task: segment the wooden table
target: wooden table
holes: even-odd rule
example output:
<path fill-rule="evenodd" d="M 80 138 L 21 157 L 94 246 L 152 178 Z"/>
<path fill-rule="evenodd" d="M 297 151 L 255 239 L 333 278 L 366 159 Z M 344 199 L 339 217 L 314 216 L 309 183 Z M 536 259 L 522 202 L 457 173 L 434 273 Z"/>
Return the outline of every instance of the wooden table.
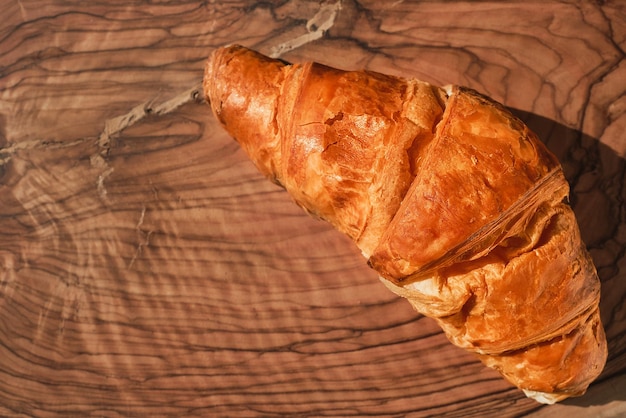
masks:
<path fill-rule="evenodd" d="M 0 36 L 0 415 L 51 417 L 84 416 L 478 416 L 615 416 L 626 413 L 626 92 L 626 7 L 623 1 L 510 2 L 310 1 L 147 2 L 59 2 L 22 0 L 4 3 Z M 572 204 L 602 280 L 602 314 L 609 341 L 609 364 L 587 395 L 548 408 L 533 402 L 467 353 L 449 344 L 434 322 L 415 313 L 408 304 L 385 289 L 349 240 L 301 211 L 282 190 L 264 179 L 213 118 L 199 91 L 204 60 L 215 47 L 236 42 L 290 61 L 314 60 L 345 69 L 366 68 L 441 84 L 456 83 L 472 87 L 512 107 L 561 159 L 572 186 Z"/>

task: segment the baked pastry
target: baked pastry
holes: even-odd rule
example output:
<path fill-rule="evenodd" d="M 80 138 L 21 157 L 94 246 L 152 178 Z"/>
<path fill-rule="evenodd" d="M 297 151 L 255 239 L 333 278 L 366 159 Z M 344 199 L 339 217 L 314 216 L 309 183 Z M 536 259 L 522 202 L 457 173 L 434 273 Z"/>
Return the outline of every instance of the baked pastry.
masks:
<path fill-rule="evenodd" d="M 453 344 L 472 352 L 535 400 L 546 404 L 582 394 L 601 372 L 607 357 L 606 340 L 599 313 L 600 284 L 593 263 L 582 241 L 576 219 L 567 202 L 569 188 L 558 160 L 520 120 L 494 101 L 470 89 L 457 86 L 437 87 L 424 82 L 365 71 L 344 71 L 316 63 L 288 64 L 237 45 L 214 50 L 206 66 L 202 87 L 214 113 L 226 130 L 236 139 L 262 173 L 288 191 L 298 205 L 351 237 L 388 289 L 407 299 L 419 313 L 435 319 Z"/>

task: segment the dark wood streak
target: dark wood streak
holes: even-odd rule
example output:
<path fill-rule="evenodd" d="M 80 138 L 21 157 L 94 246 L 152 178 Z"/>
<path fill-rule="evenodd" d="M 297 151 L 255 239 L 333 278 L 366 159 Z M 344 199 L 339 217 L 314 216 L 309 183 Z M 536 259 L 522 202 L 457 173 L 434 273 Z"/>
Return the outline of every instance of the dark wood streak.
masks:
<path fill-rule="evenodd" d="M 332 2 L 297 0 L 282 2 L 51 2 L 22 0 L 5 4 L 0 29 L 0 416 L 56 417 L 79 416 L 409 416 L 484 417 L 617 415 L 626 412 L 626 173 L 624 58 L 626 10 L 620 2 L 549 2 L 540 8 L 530 2 L 385 2 L 344 0 L 332 21 Z M 204 61 L 214 47 L 236 41 L 268 53 L 278 50 L 290 61 L 313 60 L 344 68 L 367 68 L 442 84 L 459 83 L 475 88 L 512 107 L 561 159 L 572 186 L 572 203 L 602 279 L 602 315 L 609 340 L 609 363 L 587 395 L 549 408 L 536 404 L 464 352 L 450 345 L 433 321 L 416 315 L 407 303 L 385 290 L 349 240 L 301 211 L 281 189 L 260 176 L 236 144 L 220 128 L 198 92 Z M 329 19 L 333 22 L 321 38 L 314 33 Z"/>

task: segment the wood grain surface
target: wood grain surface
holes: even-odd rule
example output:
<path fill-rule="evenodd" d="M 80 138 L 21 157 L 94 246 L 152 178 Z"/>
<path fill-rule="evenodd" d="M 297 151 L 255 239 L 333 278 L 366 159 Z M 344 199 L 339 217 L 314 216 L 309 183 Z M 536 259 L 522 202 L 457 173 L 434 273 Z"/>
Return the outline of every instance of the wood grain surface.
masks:
<path fill-rule="evenodd" d="M 276 416 L 614 417 L 626 414 L 626 60 L 626 4 L 622 1 L 497 2 L 338 1 L 133 1 L 87 2 L 20 0 L 5 2 L 0 25 L 0 416 L 66 417 L 71 416 Z M 504 103 L 529 124 L 559 157 L 573 188 L 571 201 L 602 280 L 601 311 L 609 342 L 609 360 L 603 373 L 585 396 L 547 407 L 530 400 L 473 357 L 448 343 L 437 326 L 383 287 L 350 240 L 302 212 L 281 189 L 264 179 L 215 121 L 199 92 L 204 61 L 215 47 L 236 42 L 289 61 L 314 60 L 345 69 L 365 68 L 442 84 L 455 83 L 470 86 Z"/>

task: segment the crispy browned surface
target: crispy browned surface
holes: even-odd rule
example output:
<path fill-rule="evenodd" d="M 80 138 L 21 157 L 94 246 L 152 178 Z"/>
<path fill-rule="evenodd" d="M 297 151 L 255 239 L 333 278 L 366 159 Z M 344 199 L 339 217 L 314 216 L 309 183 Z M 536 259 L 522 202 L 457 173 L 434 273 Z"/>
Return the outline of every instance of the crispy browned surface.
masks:
<path fill-rule="evenodd" d="M 253 51 L 235 45 L 215 52 L 207 67 L 204 82 L 205 92 L 212 102 L 214 112 L 251 157 L 261 172 L 283 185 L 291 192 L 297 203 L 315 215 L 327 220 L 354 240 L 365 254 L 370 254 L 379 242 L 413 180 L 423 149 L 433 140 L 435 127 L 442 117 L 442 91 L 425 83 L 362 71 L 346 72 L 317 64 L 284 66 L 278 61 L 272 62 Z"/>
<path fill-rule="evenodd" d="M 558 401 L 562 400 L 569 396 L 576 396 L 584 394 L 590 381 L 594 379 L 601 371 L 606 359 L 606 347 L 604 330 L 600 321 L 599 311 L 595 309 L 588 315 L 583 315 L 581 321 L 577 321 L 576 327 L 568 333 L 527 348 L 495 356 L 483 355 L 479 356 L 485 364 L 498 370 L 510 381 L 519 386 L 525 386 L 526 390 L 548 394 L 548 398 Z"/>
<path fill-rule="evenodd" d="M 480 235 L 482 228 L 498 229 L 499 225 L 523 214 L 525 207 L 511 208 L 526 194 L 545 178 L 549 172 L 557 169 L 558 162 L 522 123 L 494 102 L 468 89 L 453 87 L 441 122 L 437 128 L 437 139 L 422 155 L 421 169 L 403 204 L 370 260 L 385 277 L 399 281 L 430 268 L 439 267 L 437 263 L 450 264 L 456 258 L 473 258 L 491 245 L 472 241 L 470 249 L 463 246 L 474 235 Z M 492 233 L 488 231 L 478 241 L 493 240 Z M 557 202 L 563 196 L 555 196 Z"/>
<path fill-rule="evenodd" d="M 284 81 L 283 64 L 279 61 L 269 59 L 261 55 L 242 48 L 232 48 L 230 54 L 213 54 L 212 65 L 205 67 L 204 90 L 213 97 L 214 111 L 220 121 L 229 124 L 231 135 L 236 138 L 247 138 L 241 142 L 249 155 L 253 156 L 256 165 L 263 174 L 270 175 L 279 171 L 277 167 L 280 163 L 280 144 L 276 123 L 276 109 L 280 94 L 279 86 Z M 218 74 L 226 72 L 233 75 L 218 85 L 209 81 L 215 78 L 214 72 Z M 256 66 L 249 66 L 250 59 L 255 59 Z M 254 131 L 251 126 L 257 127 Z"/>
<path fill-rule="evenodd" d="M 509 380 L 543 402 L 582 394 L 602 370 L 607 356 L 605 336 L 600 323 L 585 327 L 591 311 L 597 320 L 600 289 L 598 276 L 580 236 L 574 213 L 568 205 L 561 202 L 568 196 L 568 186 L 558 161 L 523 123 L 497 103 L 467 88 L 449 87 L 444 91 L 424 83 L 365 71 L 344 71 L 316 64 L 285 65 L 236 45 L 216 50 L 207 63 L 203 90 L 221 124 L 235 137 L 263 173 L 282 184 L 301 207 L 327 221 L 354 240 L 373 267 L 392 290 L 408 299 L 418 312 L 436 318 L 452 343 L 483 356 L 485 363 L 501 372 Z M 568 342 L 567 348 L 553 342 L 556 338 Z M 537 374 L 535 368 L 554 371 Z"/>

